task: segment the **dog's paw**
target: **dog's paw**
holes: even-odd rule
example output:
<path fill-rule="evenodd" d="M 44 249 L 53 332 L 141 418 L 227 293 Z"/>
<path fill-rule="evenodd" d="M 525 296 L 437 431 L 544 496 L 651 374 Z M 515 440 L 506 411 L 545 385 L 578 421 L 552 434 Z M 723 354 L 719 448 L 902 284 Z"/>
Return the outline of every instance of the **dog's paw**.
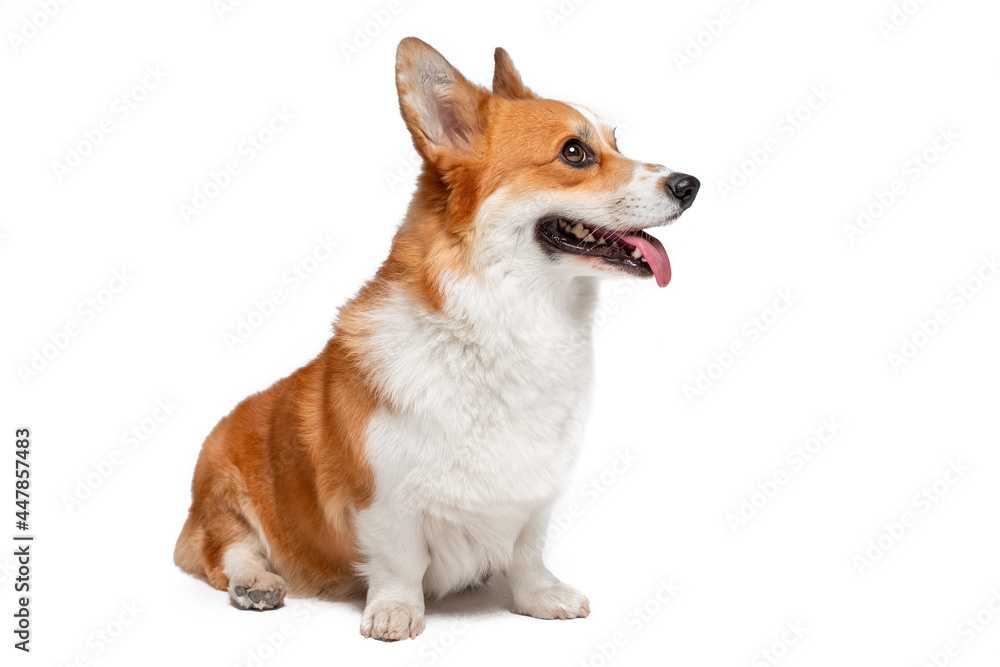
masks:
<path fill-rule="evenodd" d="M 287 586 L 285 580 L 277 574 L 263 571 L 249 571 L 230 578 L 228 589 L 233 603 L 240 608 L 262 610 L 272 609 L 281 605 L 287 590 Z"/>
<path fill-rule="evenodd" d="M 425 626 L 423 610 L 407 603 L 387 601 L 374 601 L 368 603 L 364 611 L 360 629 L 361 634 L 366 637 L 387 641 L 394 641 L 407 638 L 415 638 L 423 631 Z"/>
<path fill-rule="evenodd" d="M 567 619 L 588 617 L 590 611 L 589 600 L 581 593 L 572 587 L 562 583 L 558 583 L 551 586 L 537 589 L 524 593 L 515 596 L 513 610 L 516 613 L 542 619 Z"/>

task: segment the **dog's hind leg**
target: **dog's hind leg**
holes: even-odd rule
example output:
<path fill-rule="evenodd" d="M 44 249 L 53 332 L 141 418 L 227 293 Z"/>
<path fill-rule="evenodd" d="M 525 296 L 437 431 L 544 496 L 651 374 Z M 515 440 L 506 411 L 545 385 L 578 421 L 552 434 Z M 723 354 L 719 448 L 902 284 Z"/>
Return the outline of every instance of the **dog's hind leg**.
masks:
<path fill-rule="evenodd" d="M 238 502 L 230 502 L 227 509 L 220 503 L 213 514 L 202 517 L 205 522 L 202 543 L 202 555 L 206 577 L 210 585 L 219 590 L 228 591 L 234 606 L 244 609 L 266 610 L 280 606 L 288 588 L 286 581 L 274 571 L 265 540 L 246 514 L 235 508 Z"/>
<path fill-rule="evenodd" d="M 272 609 L 281 605 L 287 590 L 287 585 L 284 579 L 273 571 L 262 542 L 257 536 L 252 534 L 227 546 L 222 554 L 222 571 L 228 579 L 227 589 L 234 605 L 240 608 L 261 610 Z"/>

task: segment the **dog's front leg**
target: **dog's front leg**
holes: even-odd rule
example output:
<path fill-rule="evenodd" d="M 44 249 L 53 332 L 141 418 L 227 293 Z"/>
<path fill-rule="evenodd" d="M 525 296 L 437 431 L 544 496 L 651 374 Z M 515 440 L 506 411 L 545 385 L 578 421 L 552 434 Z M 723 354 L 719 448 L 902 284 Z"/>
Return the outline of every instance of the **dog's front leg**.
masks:
<path fill-rule="evenodd" d="M 367 581 L 368 589 L 360 630 L 363 636 L 387 641 L 414 638 L 424 630 L 424 608 L 423 577 L 429 563 L 428 551 L 417 514 L 386 506 L 369 508 L 358 514 L 356 523 L 358 542 L 365 559 L 360 569 Z"/>
<path fill-rule="evenodd" d="M 547 505 L 534 512 L 515 542 L 511 563 L 507 573 L 512 592 L 513 612 L 543 619 L 568 619 L 589 616 L 590 610 L 588 598 L 572 587 L 562 582 L 545 567 L 542 557 L 545 540 L 545 534 L 550 515 L 551 505 Z"/>

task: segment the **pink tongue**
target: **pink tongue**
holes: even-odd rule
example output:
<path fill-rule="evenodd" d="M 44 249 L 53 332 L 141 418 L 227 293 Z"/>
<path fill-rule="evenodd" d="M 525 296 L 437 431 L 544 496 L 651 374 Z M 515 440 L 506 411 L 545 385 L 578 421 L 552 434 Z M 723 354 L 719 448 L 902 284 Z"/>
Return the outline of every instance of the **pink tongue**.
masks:
<path fill-rule="evenodd" d="M 665 287 L 670 281 L 671 277 L 671 266 L 666 251 L 658 239 L 650 236 L 645 238 L 638 236 L 622 236 L 624 241 L 637 247 L 643 255 L 651 268 L 659 288 Z"/>

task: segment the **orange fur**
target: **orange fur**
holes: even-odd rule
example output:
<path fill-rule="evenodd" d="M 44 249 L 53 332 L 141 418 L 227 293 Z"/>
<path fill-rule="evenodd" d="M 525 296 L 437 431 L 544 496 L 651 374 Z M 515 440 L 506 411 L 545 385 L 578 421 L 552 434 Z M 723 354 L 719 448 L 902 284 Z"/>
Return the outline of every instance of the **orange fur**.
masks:
<path fill-rule="evenodd" d="M 207 578 L 211 585 L 224 590 L 229 582 L 222 572 L 222 558 L 225 548 L 251 534 L 265 537 L 274 566 L 298 595 L 336 592 L 351 584 L 352 564 L 357 560 L 348 506 L 364 507 L 373 490 L 373 478 L 363 455 L 363 433 L 376 401 L 356 363 L 346 354 L 341 339 L 335 337 L 316 360 L 268 389 L 245 400 L 218 424 L 205 442 L 194 474 L 192 507 L 175 552 L 175 562 L 185 570 Z"/>

